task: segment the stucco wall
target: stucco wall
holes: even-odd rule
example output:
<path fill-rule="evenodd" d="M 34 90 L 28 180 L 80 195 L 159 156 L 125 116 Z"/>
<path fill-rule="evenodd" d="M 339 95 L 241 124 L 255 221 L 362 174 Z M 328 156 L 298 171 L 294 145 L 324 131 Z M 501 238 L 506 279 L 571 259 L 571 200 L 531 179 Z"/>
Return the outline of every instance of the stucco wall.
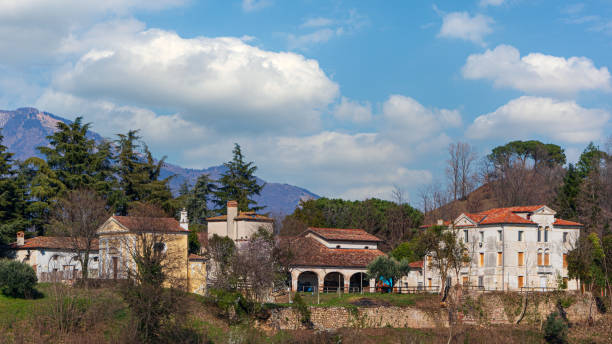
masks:
<path fill-rule="evenodd" d="M 206 292 L 206 277 L 207 279 L 206 270 L 206 262 L 199 260 L 189 260 L 189 291 L 197 294 L 204 295 Z"/>

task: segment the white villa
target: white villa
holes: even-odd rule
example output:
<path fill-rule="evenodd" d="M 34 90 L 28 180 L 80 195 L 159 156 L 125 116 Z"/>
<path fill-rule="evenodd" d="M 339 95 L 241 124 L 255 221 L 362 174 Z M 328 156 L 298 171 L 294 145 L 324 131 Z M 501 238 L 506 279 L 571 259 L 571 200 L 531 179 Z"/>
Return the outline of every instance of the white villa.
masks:
<path fill-rule="evenodd" d="M 207 218 L 208 226 L 208 236 L 209 240 L 215 234 L 222 237 L 228 237 L 237 242 L 248 240 L 252 234 L 256 233 L 260 228 L 266 228 L 271 234 L 273 230 L 273 219 L 253 212 L 238 212 L 238 203 L 235 201 L 227 201 L 227 215 L 224 215 Z"/>
<path fill-rule="evenodd" d="M 25 232 L 19 231 L 16 238 L 16 242 L 9 245 L 8 249 L 12 252 L 13 259 L 26 263 L 32 267 L 36 273 L 37 277 L 40 281 L 49 281 L 55 278 L 62 280 L 68 279 L 72 279 L 83 270 L 75 252 L 73 239 L 69 237 L 51 237 L 41 236 L 25 239 Z M 98 274 L 98 240 L 96 239 L 92 244 L 92 248 L 89 259 L 89 275 L 96 278 Z"/>
<path fill-rule="evenodd" d="M 310 228 L 298 236 L 284 240 L 284 247 L 289 249 L 292 255 L 290 264 L 291 284 L 291 291 L 310 291 L 317 290 L 325 292 L 332 291 L 355 292 L 375 290 L 375 280 L 366 278 L 367 265 L 376 258 L 385 254 L 377 248 L 381 239 L 361 229 Z"/>
<path fill-rule="evenodd" d="M 555 218 L 556 212 L 545 205 L 537 205 L 491 209 L 475 214 L 464 213 L 448 224 L 448 228 L 457 231 L 458 238 L 465 243 L 471 262 L 462 268 L 460 275 L 461 280 L 457 281 L 453 272 L 446 279 L 453 284 L 460 283 L 490 290 L 519 290 L 526 287 L 542 290 L 557 288 L 560 281 L 565 282 L 568 290 L 579 290 L 579 280 L 568 280 L 567 261 L 567 253 L 576 245 L 582 224 Z M 428 255 L 424 261 L 424 279 L 428 286 L 442 285 L 437 271 L 432 268 L 432 257 Z"/>

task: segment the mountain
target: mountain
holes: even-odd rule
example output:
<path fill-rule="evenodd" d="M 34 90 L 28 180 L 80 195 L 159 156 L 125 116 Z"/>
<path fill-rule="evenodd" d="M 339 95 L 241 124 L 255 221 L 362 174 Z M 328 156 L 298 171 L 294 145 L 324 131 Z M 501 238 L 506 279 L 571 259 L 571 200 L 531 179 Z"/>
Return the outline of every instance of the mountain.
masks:
<path fill-rule="evenodd" d="M 42 157 L 35 147 L 49 144 L 46 138 L 55 131 L 58 122 L 70 123 L 70 121 L 61 117 L 33 108 L 20 108 L 14 111 L 8 111 L 0 110 L 0 123 L 1 133 L 4 137 L 3 144 L 8 147 L 9 151 L 15 153 L 15 159 L 24 160 L 33 156 Z M 319 198 L 319 196 L 303 188 L 287 184 L 267 182 L 258 177 L 258 182 L 265 185 L 260 196 L 255 198 L 259 205 L 265 206 L 264 212 L 268 212 L 273 215 L 282 215 L 291 213 L 302 199 Z M 189 169 L 172 164 L 166 163 L 162 170 L 161 177 L 174 176 L 169 185 L 175 194 L 181 185 L 186 182 L 192 186 L 200 174 L 207 173 L 216 180 L 225 170 L 225 166 L 215 166 L 204 169 Z M 102 136 L 92 131 L 90 136 L 97 140 L 102 140 Z"/>

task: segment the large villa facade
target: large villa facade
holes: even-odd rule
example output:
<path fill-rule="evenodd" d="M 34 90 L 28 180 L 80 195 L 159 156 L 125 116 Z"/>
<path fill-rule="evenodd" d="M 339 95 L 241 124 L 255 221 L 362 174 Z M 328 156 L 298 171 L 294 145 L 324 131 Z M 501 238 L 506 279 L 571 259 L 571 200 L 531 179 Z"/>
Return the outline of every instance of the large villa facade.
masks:
<path fill-rule="evenodd" d="M 567 262 L 567 253 L 576 246 L 582 224 L 556 218 L 556 212 L 545 205 L 519 207 L 497 208 L 474 214 L 464 213 L 447 225 L 448 229 L 457 231 L 458 240 L 462 240 L 465 244 L 470 260 L 461 270 L 458 282 L 454 273 L 449 274 L 447 281 L 453 284 L 459 283 L 489 290 L 520 290 L 524 288 L 532 288 L 536 290 L 547 290 L 560 287 L 560 284 L 565 284 L 568 290 L 579 290 L 579 281 L 568 279 Z M 424 261 L 424 278 L 426 285 L 441 285 L 441 279 L 438 272 L 432 265 L 433 256 L 427 255 Z"/>

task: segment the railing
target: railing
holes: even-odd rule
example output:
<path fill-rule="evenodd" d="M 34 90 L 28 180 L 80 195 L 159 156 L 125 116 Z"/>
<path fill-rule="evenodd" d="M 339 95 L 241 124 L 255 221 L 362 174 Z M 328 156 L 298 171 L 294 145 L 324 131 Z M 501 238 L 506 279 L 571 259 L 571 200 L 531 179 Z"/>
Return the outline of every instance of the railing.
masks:
<path fill-rule="evenodd" d="M 361 287 L 323 286 L 318 287 L 314 286 L 299 286 L 296 292 L 300 292 L 316 294 L 317 292 L 322 293 L 387 293 L 404 294 L 427 293 L 438 293 L 440 286 L 397 286 L 392 288 L 383 286 L 372 287 L 368 286 Z"/>
<path fill-rule="evenodd" d="M 61 270 L 63 271 L 44 272 L 40 272 L 38 278 L 40 282 L 58 282 L 73 281 L 82 278 L 82 272 L 77 270 Z"/>

